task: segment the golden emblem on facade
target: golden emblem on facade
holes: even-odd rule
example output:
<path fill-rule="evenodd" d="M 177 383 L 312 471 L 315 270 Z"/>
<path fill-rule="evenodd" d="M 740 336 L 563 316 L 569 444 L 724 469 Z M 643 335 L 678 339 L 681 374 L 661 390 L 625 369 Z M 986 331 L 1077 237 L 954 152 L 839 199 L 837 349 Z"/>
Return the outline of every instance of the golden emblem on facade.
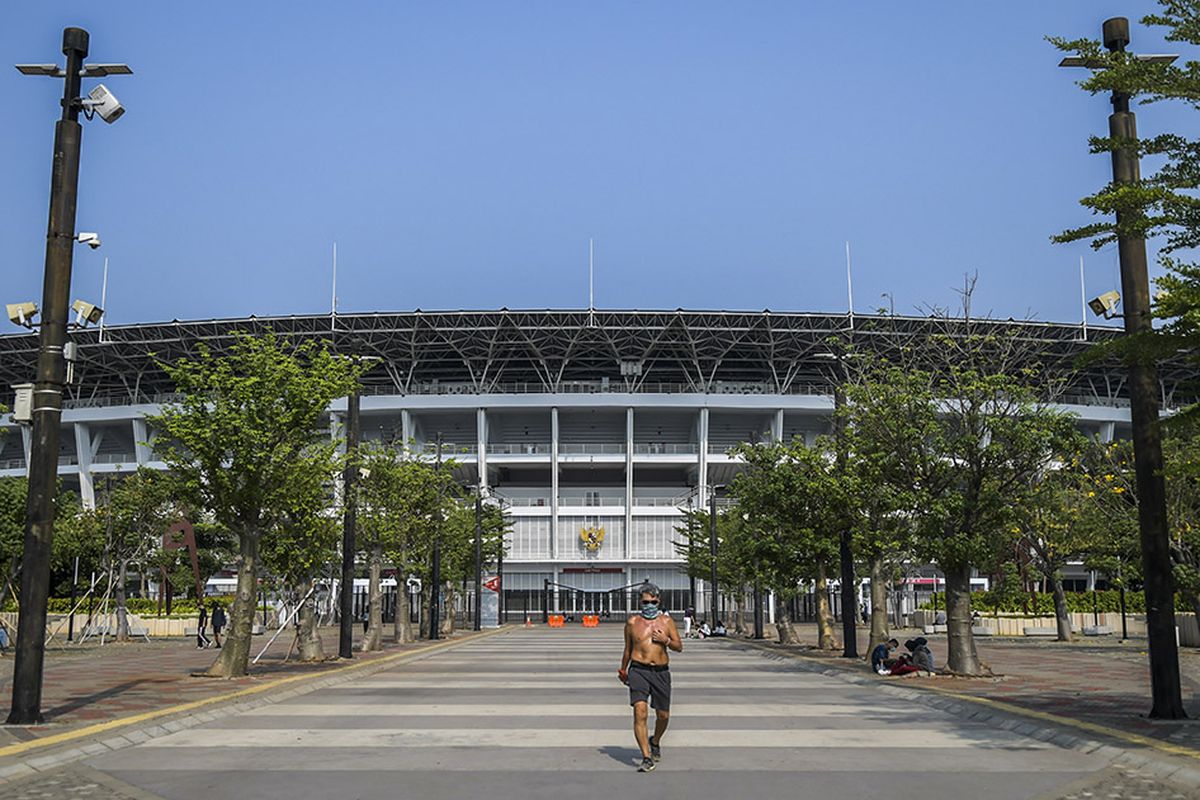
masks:
<path fill-rule="evenodd" d="M 605 529 L 601 527 L 590 528 L 586 527 L 582 527 L 580 531 L 580 540 L 589 552 L 597 552 L 605 538 Z"/>

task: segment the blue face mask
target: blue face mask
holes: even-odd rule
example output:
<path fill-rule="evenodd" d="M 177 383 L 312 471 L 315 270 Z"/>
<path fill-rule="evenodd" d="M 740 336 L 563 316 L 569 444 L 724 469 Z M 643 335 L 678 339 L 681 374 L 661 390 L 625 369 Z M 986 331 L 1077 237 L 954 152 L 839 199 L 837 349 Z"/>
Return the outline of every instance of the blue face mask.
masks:
<path fill-rule="evenodd" d="M 641 614 L 645 619 L 652 620 L 656 618 L 659 614 L 659 607 L 657 603 L 647 603 L 643 602 L 641 609 Z"/>

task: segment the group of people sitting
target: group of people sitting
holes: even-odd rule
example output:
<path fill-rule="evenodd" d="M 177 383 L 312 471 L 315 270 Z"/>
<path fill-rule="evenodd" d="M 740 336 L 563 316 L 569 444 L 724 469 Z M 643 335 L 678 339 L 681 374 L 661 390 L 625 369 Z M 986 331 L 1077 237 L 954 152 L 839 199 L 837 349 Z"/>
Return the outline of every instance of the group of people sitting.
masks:
<path fill-rule="evenodd" d="M 700 624 L 695 628 L 694 637 L 701 639 L 712 637 L 724 637 L 728 634 L 723 621 L 718 620 L 714 626 L 710 626 L 706 620 L 701 620 Z"/>
<path fill-rule="evenodd" d="M 894 638 L 876 646 L 871 653 L 871 667 L 878 675 L 903 675 L 918 672 L 934 673 L 934 659 L 925 637 L 916 637 L 905 642 L 906 653 L 893 657 L 892 653 L 899 648 L 899 642 Z"/>

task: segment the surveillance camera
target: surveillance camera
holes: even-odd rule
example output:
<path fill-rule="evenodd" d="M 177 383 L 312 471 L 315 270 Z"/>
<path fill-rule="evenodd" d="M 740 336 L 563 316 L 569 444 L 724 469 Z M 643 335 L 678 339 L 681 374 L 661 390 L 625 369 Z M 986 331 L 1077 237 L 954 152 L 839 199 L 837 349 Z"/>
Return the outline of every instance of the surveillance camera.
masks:
<path fill-rule="evenodd" d="M 125 110 L 116 97 L 103 84 L 99 84 L 89 92 L 86 105 L 94 113 L 98 113 L 106 123 L 112 123 L 122 116 Z"/>
<path fill-rule="evenodd" d="M 1096 316 L 1101 316 L 1106 319 L 1110 319 L 1116 316 L 1114 312 L 1120 301 L 1120 294 L 1116 291 L 1110 291 L 1102 294 L 1088 302 L 1089 307 Z"/>
<path fill-rule="evenodd" d="M 98 233 L 92 232 L 82 232 L 77 235 L 76 240 L 82 244 L 86 244 L 93 249 L 98 249 L 101 245 L 101 240 Z"/>
<path fill-rule="evenodd" d="M 32 302 L 22 302 L 24 303 L 8 304 L 6 306 L 8 317 L 13 323 L 28 328 L 33 328 L 33 317 L 37 315 L 38 311 L 38 307 L 36 303 Z"/>
<path fill-rule="evenodd" d="M 75 300 L 72 305 L 72 309 L 75 311 L 77 316 L 76 321 L 78 325 L 83 326 L 87 324 L 94 324 L 98 323 L 103 315 L 103 309 L 99 308 L 95 305 L 82 300 Z"/>

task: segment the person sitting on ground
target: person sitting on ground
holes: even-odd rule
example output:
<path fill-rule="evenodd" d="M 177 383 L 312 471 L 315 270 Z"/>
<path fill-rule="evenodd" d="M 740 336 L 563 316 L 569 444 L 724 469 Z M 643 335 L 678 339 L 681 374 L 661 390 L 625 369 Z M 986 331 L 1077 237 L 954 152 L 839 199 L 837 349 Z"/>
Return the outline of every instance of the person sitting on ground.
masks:
<path fill-rule="evenodd" d="M 923 648 L 927 651 L 924 636 L 905 641 L 905 647 L 909 652 L 900 656 L 890 668 L 890 675 L 901 676 L 922 671 L 924 668 L 916 662 L 916 653 Z M 933 656 L 929 654 L 930 664 Z"/>
<path fill-rule="evenodd" d="M 918 637 L 912 641 L 914 645 L 912 649 L 912 662 L 918 669 L 930 673 L 934 673 L 934 658 L 927 641 L 924 637 Z"/>
<path fill-rule="evenodd" d="M 876 646 L 872 651 L 871 656 L 871 666 L 873 670 L 879 674 L 890 674 L 889 670 L 895 660 L 890 657 L 892 651 L 899 647 L 899 642 L 893 638 Z"/>
<path fill-rule="evenodd" d="M 699 638 L 703 639 L 712 636 L 712 630 L 706 620 L 702 620 L 698 629 Z"/>
<path fill-rule="evenodd" d="M 718 620 L 713 630 L 712 635 L 715 637 L 723 637 L 727 636 L 727 630 L 723 622 L 723 621 Z"/>

